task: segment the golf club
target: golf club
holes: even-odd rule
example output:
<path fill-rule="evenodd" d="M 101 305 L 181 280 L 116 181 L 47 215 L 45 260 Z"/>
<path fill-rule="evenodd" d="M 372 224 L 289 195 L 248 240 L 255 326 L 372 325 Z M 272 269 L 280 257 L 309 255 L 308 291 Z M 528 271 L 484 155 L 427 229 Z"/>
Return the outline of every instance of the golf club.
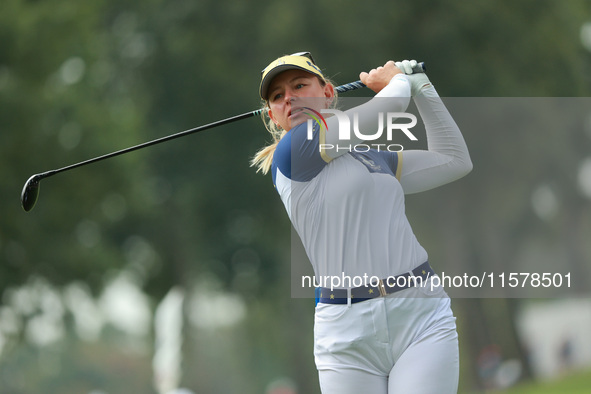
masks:
<path fill-rule="evenodd" d="M 32 175 L 25 183 L 21 193 L 21 205 L 26 212 L 30 211 L 34 206 L 38 198 L 40 185 L 41 180 L 66 171 L 120 155 L 150 146 L 219 126 L 225 125 L 234 122 L 263 114 L 263 109 L 258 109 L 253 111 L 245 113 L 180 132 L 110 153 L 67 166 L 62 168 L 52 170 Z M 356 81 L 336 87 L 336 91 L 341 93 L 366 87 L 361 81 Z M 426 71 L 425 65 L 421 61 L 413 70 L 414 73 L 421 73 Z"/>

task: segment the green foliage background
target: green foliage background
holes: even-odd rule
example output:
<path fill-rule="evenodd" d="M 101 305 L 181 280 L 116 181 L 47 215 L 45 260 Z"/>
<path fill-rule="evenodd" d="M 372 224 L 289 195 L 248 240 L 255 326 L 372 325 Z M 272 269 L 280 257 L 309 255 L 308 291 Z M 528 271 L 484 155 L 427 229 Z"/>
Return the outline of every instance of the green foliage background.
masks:
<path fill-rule="evenodd" d="M 182 384 L 199 393 L 261 393 L 271 380 L 287 375 L 303 394 L 318 392 L 312 353 L 313 302 L 289 298 L 289 221 L 269 179 L 249 168 L 249 158 L 270 139 L 257 119 L 247 120 L 85 167 L 44 181 L 36 208 L 27 214 L 19 206 L 19 193 L 28 176 L 260 107 L 257 91 L 261 69 L 278 55 L 309 49 L 328 76 L 339 84 L 356 80 L 359 73 L 395 59 L 415 58 L 427 62 L 430 77 L 443 97 L 588 97 L 591 90 L 590 54 L 580 43 L 581 24 L 591 21 L 591 4 L 587 1 L 520 0 L 444 1 L 313 0 L 289 1 L 196 0 L 97 1 L 87 2 L 4 0 L 0 5 L 0 296 L 4 308 L 11 308 L 15 289 L 41 279 L 57 290 L 79 282 L 98 298 L 107 282 L 124 270 L 149 298 L 152 309 L 174 285 L 190 290 L 206 279 L 225 292 L 239 295 L 246 305 L 246 317 L 237 325 L 211 331 L 186 325 Z M 428 194 L 409 198 L 408 213 L 427 249 L 442 260 L 470 262 L 494 257 L 513 262 L 525 237 L 568 250 L 565 259 L 577 259 L 589 266 L 590 204 L 575 188 L 578 164 L 589 155 L 589 134 L 574 130 L 547 136 L 521 135 L 510 148 L 501 139 L 514 137 L 509 129 L 495 138 L 463 129 L 476 169 L 467 179 Z M 66 312 L 64 338 L 46 348 L 28 342 L 27 325 L 39 312 L 36 308 L 18 315 L 18 328 L 5 333 L 0 352 L 0 391 L 15 393 L 52 392 L 154 392 L 151 380 L 151 337 L 145 338 L 144 350 L 125 354 L 119 343 L 126 340 L 115 328 L 106 328 L 97 342 L 80 341 Z M 499 343 L 507 355 L 522 358 L 513 320 L 521 301 L 465 299 L 456 304 L 463 353 L 462 390 L 480 390 L 481 384 L 472 363 L 482 345 Z M 551 222 L 542 222 L 531 213 L 529 194 L 541 180 L 560 190 L 561 211 Z M 59 366 L 47 370 L 45 359 Z M 114 369 L 114 358 L 123 364 Z"/>

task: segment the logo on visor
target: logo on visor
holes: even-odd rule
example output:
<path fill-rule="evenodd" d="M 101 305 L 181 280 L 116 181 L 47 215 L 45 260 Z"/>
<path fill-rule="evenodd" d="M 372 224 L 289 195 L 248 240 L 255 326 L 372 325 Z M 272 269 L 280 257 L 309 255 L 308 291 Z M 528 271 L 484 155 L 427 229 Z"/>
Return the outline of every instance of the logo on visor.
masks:
<path fill-rule="evenodd" d="M 307 64 L 311 67 L 318 71 L 321 75 L 321 72 L 319 68 L 313 63 L 309 61 L 307 61 Z"/>

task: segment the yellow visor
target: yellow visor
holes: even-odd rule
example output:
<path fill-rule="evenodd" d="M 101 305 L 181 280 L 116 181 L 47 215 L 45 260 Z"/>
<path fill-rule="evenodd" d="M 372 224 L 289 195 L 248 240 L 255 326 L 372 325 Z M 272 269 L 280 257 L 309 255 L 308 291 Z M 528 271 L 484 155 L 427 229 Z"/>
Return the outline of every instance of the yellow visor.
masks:
<path fill-rule="evenodd" d="M 311 73 L 319 77 L 324 81 L 324 77 L 321 71 L 315 64 L 309 52 L 303 52 L 281 57 L 270 63 L 262 72 L 262 76 L 260 86 L 260 95 L 263 100 L 268 100 L 268 92 L 269 86 L 273 79 L 275 77 L 282 72 L 292 69 L 300 69 Z"/>

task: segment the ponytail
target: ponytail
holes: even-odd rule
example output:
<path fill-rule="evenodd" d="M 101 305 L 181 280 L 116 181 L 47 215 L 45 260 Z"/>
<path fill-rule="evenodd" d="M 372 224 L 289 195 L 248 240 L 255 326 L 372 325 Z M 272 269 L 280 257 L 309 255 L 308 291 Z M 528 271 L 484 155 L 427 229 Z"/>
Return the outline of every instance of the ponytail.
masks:
<path fill-rule="evenodd" d="M 272 164 L 273 158 L 277 145 L 281 139 L 287 132 L 281 128 L 272 121 L 268 114 L 268 108 L 265 103 L 261 116 L 264 123 L 272 138 L 272 142 L 258 151 L 252 159 L 250 163 L 251 167 L 257 167 L 257 172 L 261 171 L 263 174 L 267 174 Z"/>

